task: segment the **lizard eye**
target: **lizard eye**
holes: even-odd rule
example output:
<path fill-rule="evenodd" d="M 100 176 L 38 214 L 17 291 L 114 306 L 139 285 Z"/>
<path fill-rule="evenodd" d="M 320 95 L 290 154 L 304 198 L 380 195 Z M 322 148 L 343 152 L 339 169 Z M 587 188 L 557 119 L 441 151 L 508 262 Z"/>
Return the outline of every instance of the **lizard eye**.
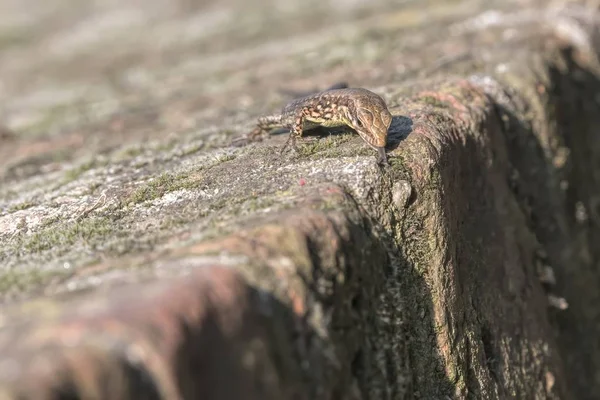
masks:
<path fill-rule="evenodd" d="M 362 128 L 363 126 L 363 125 L 362 121 L 358 120 L 356 120 L 356 126 L 359 126 L 357 127 Z"/>

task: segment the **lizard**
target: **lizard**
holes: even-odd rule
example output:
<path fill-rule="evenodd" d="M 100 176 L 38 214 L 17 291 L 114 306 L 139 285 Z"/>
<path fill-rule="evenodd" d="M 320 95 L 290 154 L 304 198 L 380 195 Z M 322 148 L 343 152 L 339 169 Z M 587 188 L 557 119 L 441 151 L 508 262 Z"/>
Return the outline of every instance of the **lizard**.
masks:
<path fill-rule="evenodd" d="M 392 121 L 392 117 L 384 100 L 378 95 L 364 88 L 333 88 L 293 100 L 286 105 L 279 113 L 263 116 L 259 118 L 255 129 L 247 135 L 247 140 L 256 140 L 275 128 L 285 128 L 290 130 L 290 134 L 282 149 L 283 153 L 289 145 L 294 151 L 298 152 L 297 140 L 301 138 L 304 131 L 320 126 L 328 128 L 347 126 L 355 130 L 367 144 L 378 152 L 378 164 L 388 163 L 385 149 L 388 131 Z"/>

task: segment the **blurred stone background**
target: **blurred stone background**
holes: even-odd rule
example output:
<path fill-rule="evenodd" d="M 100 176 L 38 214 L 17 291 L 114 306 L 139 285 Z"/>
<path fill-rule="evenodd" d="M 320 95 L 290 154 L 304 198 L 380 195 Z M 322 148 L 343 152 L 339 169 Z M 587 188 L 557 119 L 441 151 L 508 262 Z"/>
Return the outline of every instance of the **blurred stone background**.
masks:
<path fill-rule="evenodd" d="M 455 399 L 595 399 L 600 386 L 599 216 L 598 73 L 598 16 L 595 1 L 346 0 L 298 1 L 174 1 L 0 0 L 0 397 L 18 399 L 190 399 L 283 398 L 306 399 Z M 231 140 L 251 130 L 258 116 L 278 109 L 292 97 L 288 92 L 318 90 L 342 81 L 381 93 L 396 118 L 390 132 L 390 169 L 380 171 L 371 150 L 352 132 L 325 135 L 292 158 L 279 155 L 285 134 L 245 147 L 230 147 Z"/>

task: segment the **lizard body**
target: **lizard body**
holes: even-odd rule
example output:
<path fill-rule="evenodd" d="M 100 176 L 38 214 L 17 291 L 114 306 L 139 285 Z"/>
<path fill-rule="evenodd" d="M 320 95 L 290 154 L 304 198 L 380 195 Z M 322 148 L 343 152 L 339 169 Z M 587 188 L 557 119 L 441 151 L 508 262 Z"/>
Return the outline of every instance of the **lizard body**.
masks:
<path fill-rule="evenodd" d="M 387 163 L 385 148 L 388 131 L 392 121 L 392 116 L 382 98 L 373 92 L 360 88 L 343 88 L 326 90 L 291 101 L 278 113 L 261 117 L 258 120 L 257 126 L 249 135 L 250 141 L 265 134 L 274 128 L 286 128 L 292 131 L 282 150 L 289 146 L 296 150 L 297 140 L 302 137 L 304 131 L 320 126 L 329 128 L 347 126 L 355 130 L 368 145 L 378 151 L 378 161 Z"/>

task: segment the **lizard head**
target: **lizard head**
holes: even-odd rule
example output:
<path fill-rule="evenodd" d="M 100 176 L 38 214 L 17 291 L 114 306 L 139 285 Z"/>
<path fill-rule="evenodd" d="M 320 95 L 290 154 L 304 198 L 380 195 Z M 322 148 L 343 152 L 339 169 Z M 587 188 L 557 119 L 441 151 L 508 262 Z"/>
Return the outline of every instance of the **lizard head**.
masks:
<path fill-rule="evenodd" d="M 357 100 L 355 104 L 355 112 L 351 113 L 349 120 L 353 129 L 359 134 L 364 141 L 372 147 L 380 152 L 384 149 L 387 141 L 388 130 L 392 121 L 392 116 L 383 100 L 378 96 L 373 97 L 369 97 L 365 99 Z"/>

